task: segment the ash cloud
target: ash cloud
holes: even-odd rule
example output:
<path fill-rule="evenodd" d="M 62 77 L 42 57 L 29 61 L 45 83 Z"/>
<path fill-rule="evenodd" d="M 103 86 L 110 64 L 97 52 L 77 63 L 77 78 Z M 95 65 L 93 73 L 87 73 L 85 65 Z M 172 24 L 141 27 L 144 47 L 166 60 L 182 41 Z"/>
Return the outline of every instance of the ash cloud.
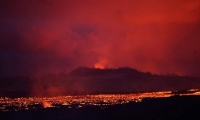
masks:
<path fill-rule="evenodd" d="M 1 30 L 0 53 L 1 69 L 0 76 L 12 76 L 35 75 L 46 75 L 50 73 L 68 72 L 79 66 L 83 66 L 94 67 L 94 65 L 102 61 L 110 61 L 108 67 L 116 68 L 126 66 L 132 67 L 144 71 L 149 71 L 153 73 L 162 74 L 174 73 L 181 75 L 199 76 L 200 66 L 200 49 L 199 45 L 200 33 L 200 2 L 197 0 L 178 0 L 170 1 L 166 0 L 158 1 L 150 1 L 146 0 L 138 1 L 134 0 L 130 1 L 111 0 L 107 1 L 96 1 L 88 0 L 84 1 L 78 0 L 58 0 L 60 1 L 48 0 L 39 1 L 31 0 L 27 1 L 23 0 L 16 1 L 12 0 L 2 2 L 0 6 L 0 22 Z"/>

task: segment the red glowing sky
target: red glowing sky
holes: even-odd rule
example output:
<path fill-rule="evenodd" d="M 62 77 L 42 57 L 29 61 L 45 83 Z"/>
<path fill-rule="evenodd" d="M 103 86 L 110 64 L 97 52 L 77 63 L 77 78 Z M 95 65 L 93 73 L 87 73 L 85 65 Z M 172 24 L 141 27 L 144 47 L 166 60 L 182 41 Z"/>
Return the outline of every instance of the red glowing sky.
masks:
<path fill-rule="evenodd" d="M 22 0 L 14 0 L 6 1 L 0 3 L 0 39 L 1 37 L 0 46 L 0 76 L 44 75 L 51 73 L 67 72 L 79 66 L 84 66 L 93 67 L 97 65 L 114 68 L 127 66 L 135 68 L 142 71 L 149 71 L 153 73 L 164 74 L 173 73 L 183 75 L 200 76 L 200 0 L 109 0 Z"/>

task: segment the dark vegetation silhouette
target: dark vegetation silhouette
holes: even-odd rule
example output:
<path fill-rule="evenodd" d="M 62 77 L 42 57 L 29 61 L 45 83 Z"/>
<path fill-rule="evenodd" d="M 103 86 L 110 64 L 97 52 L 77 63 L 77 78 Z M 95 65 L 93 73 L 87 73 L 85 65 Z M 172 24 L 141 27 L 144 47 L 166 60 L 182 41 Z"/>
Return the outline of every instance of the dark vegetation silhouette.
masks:
<path fill-rule="evenodd" d="M 105 94 L 128 93 L 149 92 L 156 91 L 161 91 L 172 90 L 170 91 L 185 90 L 195 88 L 197 89 L 200 88 L 200 79 L 192 77 L 184 76 L 172 75 L 174 74 L 166 75 L 161 75 L 153 74 L 149 72 L 142 72 L 132 68 L 126 67 L 115 69 L 100 69 L 84 67 L 80 67 L 68 73 L 52 74 L 47 75 L 49 76 L 33 77 L 26 77 L 4 78 L 0 78 L 0 96 L 14 97 L 18 97 L 25 96 L 23 97 L 34 96 L 55 96 L 64 95 L 97 94 Z"/>

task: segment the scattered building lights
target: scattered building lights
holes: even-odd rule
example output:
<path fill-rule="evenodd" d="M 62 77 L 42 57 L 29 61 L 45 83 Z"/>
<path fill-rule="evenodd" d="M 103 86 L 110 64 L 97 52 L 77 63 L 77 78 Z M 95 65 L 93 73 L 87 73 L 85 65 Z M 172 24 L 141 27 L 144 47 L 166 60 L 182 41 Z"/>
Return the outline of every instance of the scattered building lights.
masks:
<path fill-rule="evenodd" d="M 55 107 L 59 108 L 60 106 L 70 108 L 80 108 L 88 106 L 99 106 L 103 109 L 107 108 L 106 107 L 106 106 L 120 104 L 126 104 L 132 101 L 135 102 L 141 102 L 145 98 L 158 98 L 174 96 L 171 91 L 166 91 L 162 92 L 150 92 L 146 93 L 130 94 L 108 94 L 92 95 L 88 95 L 68 96 L 48 97 L 28 97 L 16 98 L 0 97 L 0 112 L 12 111 L 27 110 L 35 110 L 40 108 L 44 108 Z M 200 91 L 195 91 L 195 92 L 184 94 L 180 94 L 180 96 L 193 95 L 200 95 Z M 192 91 L 194 90 L 189 90 Z"/>

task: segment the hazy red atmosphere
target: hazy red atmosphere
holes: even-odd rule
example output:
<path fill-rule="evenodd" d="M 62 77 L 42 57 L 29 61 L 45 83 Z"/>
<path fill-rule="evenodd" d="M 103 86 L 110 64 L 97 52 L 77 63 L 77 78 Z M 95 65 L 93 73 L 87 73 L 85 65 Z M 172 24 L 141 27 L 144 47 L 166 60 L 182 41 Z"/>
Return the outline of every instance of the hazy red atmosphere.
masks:
<path fill-rule="evenodd" d="M 11 76 L 38 75 L 47 75 L 50 73 L 56 74 L 62 72 L 67 72 L 80 66 L 107 68 L 115 68 L 127 66 L 143 71 L 149 71 L 153 73 L 162 74 L 174 73 L 181 75 L 200 76 L 200 0 L 109 0 L 34 0 L 4 0 L 0 2 L 0 76 L 6 77 Z"/>

